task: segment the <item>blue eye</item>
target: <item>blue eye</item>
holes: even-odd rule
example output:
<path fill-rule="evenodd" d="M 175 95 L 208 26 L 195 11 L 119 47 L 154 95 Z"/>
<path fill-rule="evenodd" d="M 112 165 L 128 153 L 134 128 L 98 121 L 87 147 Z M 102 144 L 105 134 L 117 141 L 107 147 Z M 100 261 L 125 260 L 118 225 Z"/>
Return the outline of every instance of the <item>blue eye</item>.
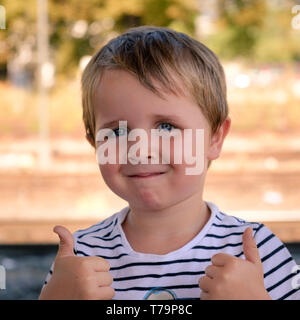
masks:
<path fill-rule="evenodd" d="M 169 132 L 170 131 L 174 128 L 176 127 L 171 124 L 167 122 L 162 122 L 164 123 L 159 124 L 162 125 L 162 129 L 165 130 L 166 128 Z"/>
<path fill-rule="evenodd" d="M 113 133 L 114 132 L 116 136 L 118 136 L 122 135 L 127 134 L 127 130 L 126 132 L 125 128 L 115 128 L 117 129 L 113 129 Z"/>

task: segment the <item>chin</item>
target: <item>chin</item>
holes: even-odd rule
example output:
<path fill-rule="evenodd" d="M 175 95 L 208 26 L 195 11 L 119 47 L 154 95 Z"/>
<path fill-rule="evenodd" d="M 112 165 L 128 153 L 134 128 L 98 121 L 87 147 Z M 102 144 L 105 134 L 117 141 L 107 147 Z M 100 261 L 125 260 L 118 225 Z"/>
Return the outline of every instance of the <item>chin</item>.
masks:
<path fill-rule="evenodd" d="M 130 207 L 138 208 L 142 210 L 153 211 L 158 211 L 163 209 L 167 207 L 165 201 L 162 201 L 162 199 L 144 198 L 146 197 L 140 198 L 142 197 L 136 198 L 136 197 L 133 199 L 124 199 L 129 203 Z"/>

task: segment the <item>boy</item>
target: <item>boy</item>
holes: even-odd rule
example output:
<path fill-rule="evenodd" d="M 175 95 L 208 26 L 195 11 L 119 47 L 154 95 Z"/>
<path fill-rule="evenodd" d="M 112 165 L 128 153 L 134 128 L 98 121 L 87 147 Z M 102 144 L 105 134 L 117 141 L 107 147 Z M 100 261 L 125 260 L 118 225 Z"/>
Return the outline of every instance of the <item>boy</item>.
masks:
<path fill-rule="evenodd" d="M 82 76 L 83 118 L 88 140 L 95 149 L 102 177 L 111 190 L 127 201 L 129 205 L 105 220 L 73 235 L 63 226 L 53 228 L 60 238 L 59 250 L 39 299 L 253 299 L 300 299 L 299 290 L 293 285 L 296 263 L 280 240 L 264 224 L 247 222 L 220 212 L 216 205 L 202 199 L 206 173 L 211 161 L 219 157 L 223 142 L 230 128 L 226 95 L 226 87 L 223 69 L 214 53 L 202 44 L 186 35 L 167 28 L 145 26 L 132 29 L 112 40 L 93 56 Z M 146 132 L 148 140 L 153 129 L 168 135 L 174 131 L 181 133 L 186 129 L 191 129 L 193 133 L 190 145 L 184 140 L 194 153 L 200 144 L 195 142 L 195 131 L 201 129 L 204 133 L 202 142 L 203 170 L 198 174 L 185 174 L 191 163 L 185 157 L 183 163 L 175 163 L 174 158 L 177 151 L 172 140 L 169 147 L 170 161 L 164 161 L 165 155 L 160 146 L 155 152 L 149 145 L 138 153 L 140 162 L 123 161 L 124 151 L 120 151 L 125 141 L 129 143 L 125 150 L 126 155 L 134 140 L 126 138 L 127 132 L 137 128 Z M 112 143 L 116 148 L 117 162 L 101 163 L 105 155 L 98 152 L 105 143 Z M 109 129 L 114 134 L 99 138 L 103 129 Z M 127 122 L 125 130 L 119 126 L 122 120 Z"/>

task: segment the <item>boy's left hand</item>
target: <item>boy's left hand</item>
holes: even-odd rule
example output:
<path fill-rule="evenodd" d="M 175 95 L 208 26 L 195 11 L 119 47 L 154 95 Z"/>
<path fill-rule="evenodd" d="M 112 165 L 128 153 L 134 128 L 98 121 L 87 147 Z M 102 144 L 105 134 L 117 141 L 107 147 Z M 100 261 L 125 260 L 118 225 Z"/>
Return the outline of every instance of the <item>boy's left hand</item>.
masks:
<path fill-rule="evenodd" d="M 205 271 L 205 275 L 199 279 L 199 286 L 202 291 L 200 298 L 202 300 L 272 300 L 269 295 L 264 286 L 264 277 L 263 268 L 256 242 L 252 236 L 252 228 L 248 228 L 244 231 L 243 238 L 243 249 L 246 260 L 224 253 L 220 253 L 213 256 L 211 260 L 212 264 L 207 267 Z"/>

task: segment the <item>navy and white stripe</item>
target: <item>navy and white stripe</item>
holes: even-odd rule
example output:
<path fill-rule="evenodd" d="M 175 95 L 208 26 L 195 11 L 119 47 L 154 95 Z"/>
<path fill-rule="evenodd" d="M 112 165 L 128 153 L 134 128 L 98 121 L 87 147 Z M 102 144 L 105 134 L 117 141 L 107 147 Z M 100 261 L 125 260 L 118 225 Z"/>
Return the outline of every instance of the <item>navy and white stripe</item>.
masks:
<path fill-rule="evenodd" d="M 217 253 L 227 253 L 240 258 L 244 258 L 242 239 L 242 234 L 248 226 L 252 227 L 263 265 L 265 287 L 273 300 L 288 299 L 300 300 L 300 291 L 292 288 L 292 279 L 296 274 L 291 272 L 296 264 L 285 246 L 267 227 L 260 223 L 250 222 L 222 213 L 212 202 L 206 202 L 211 211 L 211 216 L 208 222 L 195 238 L 181 248 L 164 255 L 158 255 L 135 252 L 131 247 L 126 238 L 121 225 L 124 220 L 129 209 L 128 206 L 103 221 L 84 230 L 79 230 L 74 233 L 75 246 L 74 250 L 77 256 L 99 256 L 108 260 L 111 266 L 110 271 L 114 279 L 112 286 L 115 290 L 114 300 L 132 299 L 141 300 L 153 287 L 161 287 L 172 290 L 179 299 L 199 299 L 201 292 L 197 282 L 205 273 L 206 267 L 211 264 L 211 257 Z M 52 272 L 52 266 L 45 282 L 50 279 Z"/>

